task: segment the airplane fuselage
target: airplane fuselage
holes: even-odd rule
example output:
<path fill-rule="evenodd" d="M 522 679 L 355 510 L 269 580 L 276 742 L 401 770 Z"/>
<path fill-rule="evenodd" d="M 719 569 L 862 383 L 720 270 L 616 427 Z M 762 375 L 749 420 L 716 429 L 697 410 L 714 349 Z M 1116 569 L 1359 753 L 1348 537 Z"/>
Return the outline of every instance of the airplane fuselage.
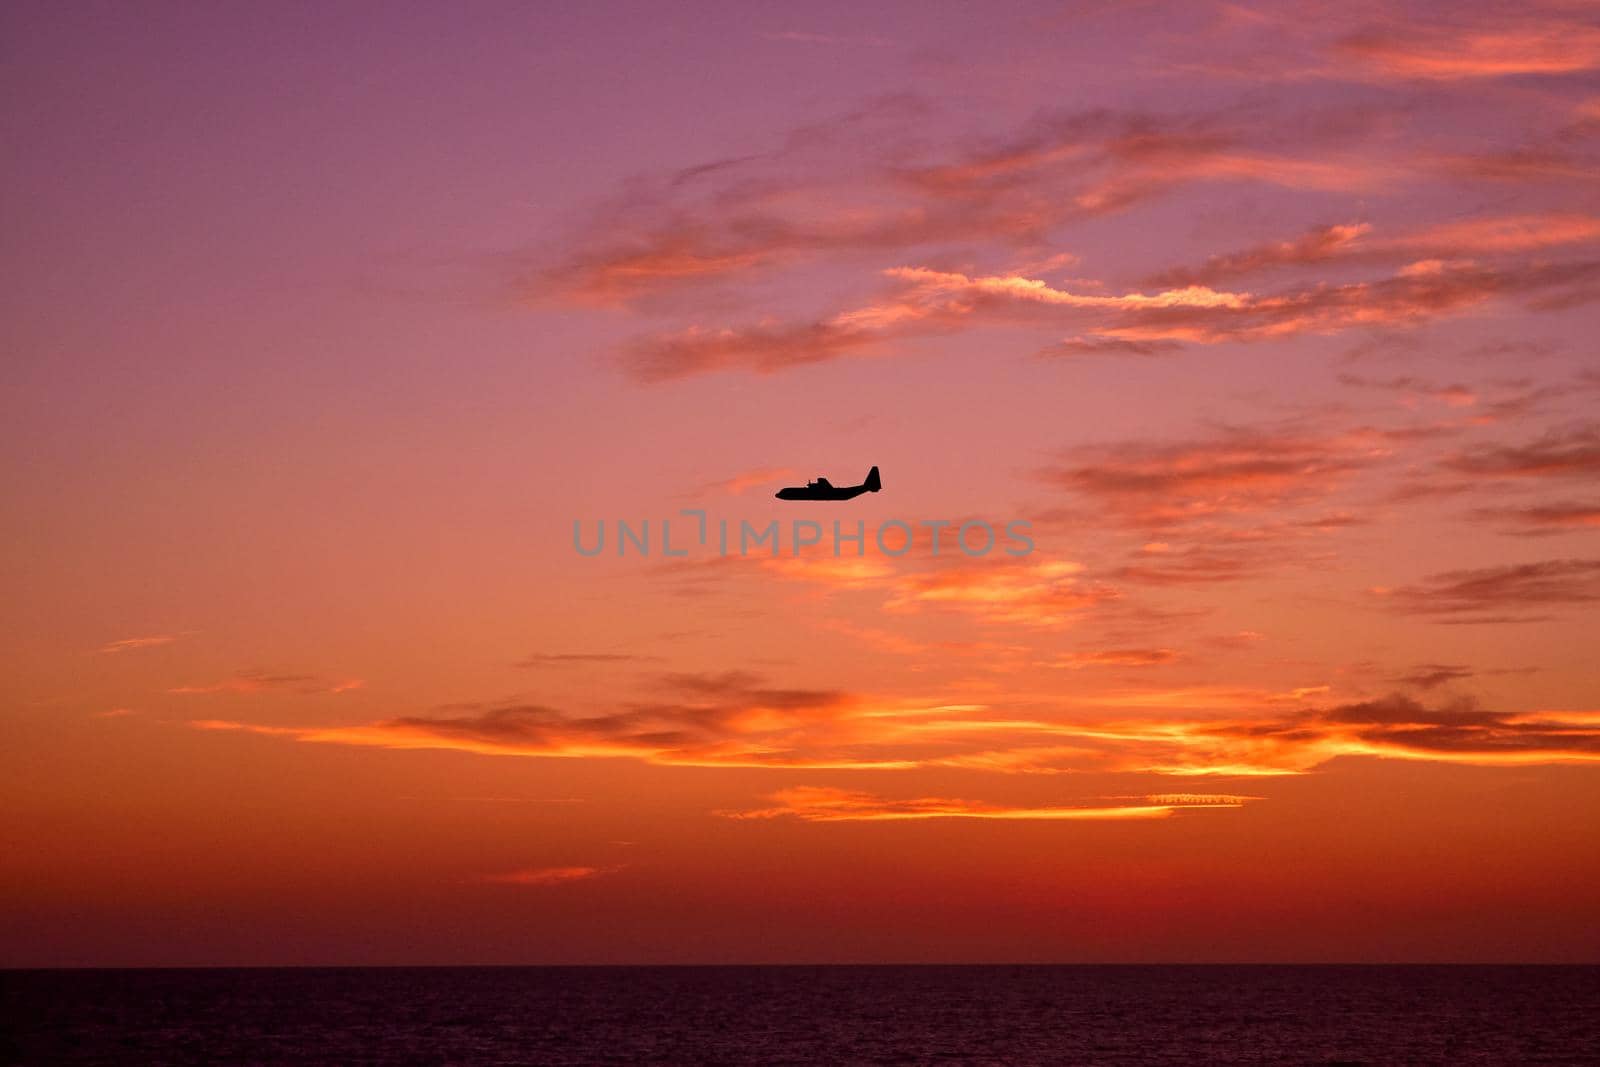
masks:
<path fill-rule="evenodd" d="M 816 500 L 839 501 L 851 499 L 868 491 L 865 484 L 851 487 L 816 487 L 810 486 L 785 488 L 775 494 L 778 499 L 789 500 Z"/>
<path fill-rule="evenodd" d="M 877 466 L 873 466 L 862 484 L 854 486 L 834 486 L 825 479 L 820 478 L 803 486 L 787 487 L 778 491 L 775 495 L 778 499 L 787 500 L 846 501 L 867 492 L 878 492 L 881 488 L 881 480 Z"/>

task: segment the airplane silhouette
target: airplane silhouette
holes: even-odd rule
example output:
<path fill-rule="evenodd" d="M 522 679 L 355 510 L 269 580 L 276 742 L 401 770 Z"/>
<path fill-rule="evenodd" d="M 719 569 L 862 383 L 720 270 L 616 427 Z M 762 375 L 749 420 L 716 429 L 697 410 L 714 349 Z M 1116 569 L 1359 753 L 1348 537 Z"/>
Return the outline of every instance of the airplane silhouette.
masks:
<path fill-rule="evenodd" d="M 775 495 L 778 499 L 789 500 L 848 500 L 867 492 L 878 492 L 882 488 L 878 467 L 873 465 L 862 485 L 835 488 L 826 478 L 820 477 L 802 487 L 789 487 L 779 490 Z"/>

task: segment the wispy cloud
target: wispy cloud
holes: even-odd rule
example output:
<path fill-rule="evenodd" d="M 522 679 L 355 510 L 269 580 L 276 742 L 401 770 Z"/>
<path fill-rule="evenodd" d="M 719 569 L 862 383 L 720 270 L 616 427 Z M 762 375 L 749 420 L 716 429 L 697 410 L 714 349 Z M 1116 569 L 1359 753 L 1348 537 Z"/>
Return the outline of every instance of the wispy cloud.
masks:
<path fill-rule="evenodd" d="M 1478 677 L 1490 676 L 1528 675 L 1539 671 L 1537 667 L 1507 668 L 1477 668 L 1462 664 L 1449 664 L 1430 663 L 1417 665 L 1392 677 L 1393 682 L 1423 690 L 1429 690 Z"/>
<path fill-rule="evenodd" d="M 1464 665 L 1440 664 L 1422 664 L 1413 668 L 1408 672 L 1398 675 L 1394 679 L 1397 683 L 1421 689 L 1431 689 L 1454 682 L 1461 681 L 1474 677 L 1477 672 Z"/>
<path fill-rule="evenodd" d="M 1222 795 L 1171 794 L 1081 802 L 1062 806 L 1015 806 L 951 798 L 925 797 L 895 800 L 871 794 L 823 787 L 796 787 L 771 794 L 772 807 L 722 812 L 725 817 L 741 819 L 764 819 L 791 817 L 813 822 L 896 822 L 951 818 L 1008 821 L 1035 820 L 1114 820 L 1164 818 L 1180 810 L 1212 808 L 1237 809 L 1257 797 Z"/>
<path fill-rule="evenodd" d="M 1282 512 L 1285 508 L 1321 501 L 1353 475 L 1390 457 L 1396 444 L 1392 437 L 1376 430 L 1313 432 L 1300 425 L 1221 428 L 1208 437 L 1161 443 L 1137 441 L 1073 449 L 1062 462 L 1037 472 L 1045 483 L 1092 500 L 1097 513 L 1140 528 L 1160 528 L 1228 516 Z"/>
<path fill-rule="evenodd" d="M 1105 648 L 1069 653 L 1047 661 L 1048 666 L 1076 670 L 1091 667 L 1149 667 L 1170 664 L 1182 658 L 1175 650 L 1167 648 Z"/>
<path fill-rule="evenodd" d="M 605 715 L 574 716 L 544 705 L 498 704 L 466 716 L 409 716 L 371 724 L 322 728 L 281 728 L 214 720 L 193 723 L 201 729 L 248 731 L 309 741 L 408 749 L 452 749 L 486 754 L 579 758 L 632 758 L 660 764 L 697 766 L 898 767 L 911 765 L 901 758 L 882 757 L 861 748 L 873 741 L 870 710 L 902 705 L 902 701 L 875 705 L 862 695 L 830 690 L 788 689 L 765 686 L 760 677 L 739 671 L 716 674 L 673 674 L 659 682 L 669 699 L 627 706 Z"/>
<path fill-rule="evenodd" d="M 1057 627 L 1089 609 L 1117 600 L 1120 592 L 1105 583 L 1085 579 L 1083 565 L 1067 561 L 1026 561 L 1008 564 L 985 560 L 988 566 L 951 562 L 930 569 L 898 574 L 884 583 L 889 594 L 884 604 L 887 611 L 909 611 L 943 609 L 969 613 L 987 621 Z"/>
<path fill-rule="evenodd" d="M 626 758 L 670 766 L 829 770 L 902 770 L 917 767 L 950 767 L 1013 774 L 1051 774 L 1091 769 L 1179 776 L 1267 776 L 1305 773 L 1339 757 L 1393 758 L 1490 766 L 1600 761 L 1600 711 L 1489 712 L 1459 703 L 1432 710 L 1406 697 L 1317 705 L 1327 694 L 1321 686 L 1286 692 L 1197 687 L 1084 694 L 1071 714 L 1012 713 L 979 705 L 893 700 L 868 695 L 765 688 L 751 675 L 678 675 L 663 682 L 679 694 L 678 702 L 629 706 L 604 716 L 572 716 L 547 707 L 508 705 L 465 716 L 412 716 L 355 726 L 285 727 L 213 720 L 193 722 L 199 729 L 247 732 L 302 741 L 398 749 L 439 749 L 508 756 L 571 758 Z"/>
<path fill-rule="evenodd" d="M 1480 622 L 1537 621 L 1547 616 L 1522 616 L 1503 613 L 1566 608 L 1600 602 L 1600 559 L 1559 559 L 1449 571 L 1429 576 L 1418 583 L 1393 588 L 1381 587 L 1372 592 L 1396 612 L 1437 618 L 1441 621 Z"/>
<path fill-rule="evenodd" d="M 1474 509 L 1471 517 L 1504 526 L 1508 532 L 1525 536 L 1547 536 L 1600 528 L 1600 502 L 1566 502 L 1496 507 Z"/>
<path fill-rule="evenodd" d="M 761 467 L 740 472 L 727 478 L 705 484 L 688 495 L 693 497 L 717 495 L 742 495 L 753 489 L 779 484 L 796 476 L 798 472 L 792 468 L 778 467 Z"/>
<path fill-rule="evenodd" d="M 1503 216 L 1490 216 L 1454 221 L 1395 235 L 1382 235 L 1370 223 L 1354 222 L 1316 226 L 1295 237 L 1214 256 L 1198 267 L 1171 270 L 1154 276 L 1152 284 L 1165 286 L 1210 285 L 1273 269 L 1338 264 L 1405 264 L 1455 262 L 1475 257 L 1503 255 L 1600 242 L 1600 217 L 1585 213 L 1549 212 Z"/>
<path fill-rule="evenodd" d="M 1524 75 L 1550 75 L 1573 74 L 1600 68 L 1600 26 L 1585 20 L 1541 15 L 1535 4 L 1524 13 L 1507 8 L 1502 15 L 1485 14 L 1464 24 L 1393 23 L 1347 36 L 1338 43 L 1337 52 L 1374 74 L 1394 78 L 1447 82 Z M 1581 9 L 1568 8 L 1575 15 Z"/>
<path fill-rule="evenodd" d="M 813 586 L 823 592 L 863 592 L 877 595 L 882 609 L 892 615 L 935 613 L 963 616 L 987 624 L 1048 628 L 1067 626 L 1098 609 L 1115 606 L 1123 596 L 1118 588 L 1089 573 L 1085 565 L 1073 560 L 1046 558 L 1043 553 L 1009 557 L 999 547 L 978 558 L 966 555 L 953 543 L 958 533 L 953 526 L 942 533 L 942 550 L 935 556 L 927 530 L 913 535 L 920 539 L 902 558 L 876 553 L 861 556 L 808 553 L 793 556 L 708 558 L 663 565 L 655 573 L 663 580 L 693 589 L 755 573 Z M 880 633 L 876 639 L 879 647 L 886 643 Z"/>
<path fill-rule="evenodd" d="M 108 642 L 99 649 L 100 653 L 115 654 L 135 650 L 166 645 L 178 640 L 187 634 L 176 633 L 127 638 Z"/>
<path fill-rule="evenodd" d="M 365 684 L 362 679 L 330 679 L 312 675 L 278 674 L 256 671 L 246 671 L 213 683 L 189 684 L 167 689 L 168 693 L 192 695 L 230 692 L 236 693 L 289 692 L 305 695 L 346 692 L 362 688 Z"/>
<path fill-rule="evenodd" d="M 1480 398 L 1476 391 L 1462 384 L 1435 384 L 1410 375 L 1381 379 L 1375 379 L 1352 374 L 1341 374 L 1337 377 L 1340 384 L 1354 388 L 1383 391 L 1395 394 L 1403 406 L 1416 409 L 1423 401 L 1431 401 L 1457 408 L 1471 408 L 1478 404 Z"/>
<path fill-rule="evenodd" d="M 489 884 L 536 887 L 551 886 L 589 880 L 610 872 L 613 868 L 581 866 L 529 868 L 479 876 L 476 881 Z"/>
<path fill-rule="evenodd" d="M 1066 358 L 1090 356 L 1166 356 L 1182 350 L 1184 346 L 1180 342 L 1167 340 L 1140 340 L 1111 337 L 1089 337 L 1075 336 L 1050 344 L 1038 350 L 1037 355 L 1044 358 Z"/>
<path fill-rule="evenodd" d="M 851 114 L 795 130 L 773 150 L 635 181 L 576 235 L 562 260 L 537 266 L 522 279 L 521 292 L 529 299 L 560 298 L 604 305 L 649 303 L 663 293 L 711 285 L 825 256 L 873 254 L 903 258 L 913 250 L 972 242 L 1016 248 L 1038 247 L 1063 224 L 1115 212 L 1194 183 L 1251 182 L 1307 190 L 1373 189 L 1394 178 L 1392 165 L 1330 151 L 1316 133 L 1269 128 L 1239 115 L 1175 115 L 1106 111 L 1064 112 L 1042 116 L 992 141 L 927 136 L 933 109 L 922 101 L 900 97 L 882 100 Z"/>
<path fill-rule="evenodd" d="M 1533 441 L 1520 445 L 1484 445 L 1465 450 L 1446 459 L 1443 465 L 1446 470 L 1475 478 L 1509 478 L 1554 477 L 1594 478 L 1600 475 L 1600 424 L 1586 423 L 1570 427 L 1552 430 Z"/>
<path fill-rule="evenodd" d="M 1161 265 L 1144 288 L 1128 289 L 1103 276 L 1053 282 L 1063 262 L 1094 275 L 1094 265 L 1061 244 L 1073 226 L 1207 186 L 1257 184 L 1312 195 L 1392 191 L 1445 174 L 1492 182 L 1593 177 L 1593 163 L 1562 142 L 1480 151 L 1455 138 L 1428 152 L 1398 151 L 1394 141 L 1406 107 L 1370 104 L 1317 111 L 1262 107 L 1164 113 L 1106 109 L 1050 112 L 978 139 L 949 129 L 953 117 L 918 98 L 894 97 L 789 132 L 769 149 L 632 180 L 517 282 L 522 299 L 631 307 L 659 323 L 615 353 L 622 368 L 637 381 L 663 382 L 715 371 L 779 372 L 844 358 L 893 353 L 909 339 L 999 325 L 1055 335 L 1028 339 L 1020 351 L 1055 357 L 1158 355 L 1193 345 L 1257 342 L 1374 328 L 1412 328 L 1508 300 L 1536 309 L 1594 298 L 1600 264 L 1579 250 L 1600 242 L 1600 218 L 1586 211 L 1544 206 L 1386 230 L 1367 219 L 1336 218 L 1282 239 L 1215 255 L 1192 268 Z M 1453 19 L 1430 24 L 1387 18 L 1360 25 L 1323 11 L 1316 75 L 1438 83 L 1494 76 L 1587 70 L 1597 29 L 1590 21 L 1550 8 L 1531 16 Z M 782 271 L 802 273 L 818 261 L 834 265 L 843 296 L 827 310 L 775 309 L 754 282 Z M 1279 15 L 1226 21 L 1299 37 L 1309 30 Z M 845 38 L 794 30 L 768 33 L 783 40 L 835 46 Z M 1243 276 L 1262 276 L 1247 289 L 1223 283 Z M 1560 249 L 1575 257 L 1566 263 L 1548 258 Z M 751 315 L 727 319 L 742 302 Z"/>
<path fill-rule="evenodd" d="M 1207 32 L 1197 34 L 1191 44 L 1195 58 L 1174 68 L 1184 73 L 1255 82 L 1295 82 L 1311 80 L 1376 83 L 1390 88 L 1469 89 L 1495 79 L 1571 76 L 1600 66 L 1600 28 L 1585 5 L 1564 0 L 1530 0 L 1519 5 L 1461 5 L 1433 10 L 1417 5 L 1222 5 Z"/>
<path fill-rule="evenodd" d="M 1600 280 L 1600 260 L 1497 264 L 1467 260 L 1421 260 L 1376 279 L 1333 284 L 1318 282 L 1267 293 L 1215 289 L 1202 285 L 1115 294 L 1078 292 L 1019 275 L 973 275 L 915 267 L 896 267 L 884 272 L 891 289 L 877 300 L 813 320 L 767 321 L 740 327 L 692 327 L 649 336 L 626 347 L 622 366 L 638 380 L 656 383 L 723 369 L 772 373 L 875 351 L 903 339 L 988 325 L 1026 326 L 1075 333 L 1066 348 L 1044 349 L 1045 354 L 1079 351 L 1148 355 L 1152 345 L 1271 341 L 1304 334 L 1329 335 L 1356 329 L 1414 327 L 1500 299 L 1521 298 L 1554 308 L 1595 299 L 1593 288 Z"/>

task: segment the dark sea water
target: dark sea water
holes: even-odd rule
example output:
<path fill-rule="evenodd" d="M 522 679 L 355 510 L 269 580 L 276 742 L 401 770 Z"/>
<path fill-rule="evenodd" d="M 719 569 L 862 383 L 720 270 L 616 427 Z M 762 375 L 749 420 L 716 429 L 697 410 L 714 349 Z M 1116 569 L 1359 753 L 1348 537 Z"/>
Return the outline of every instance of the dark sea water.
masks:
<path fill-rule="evenodd" d="M 992 966 L 798 967 L 719 967 L 143 970 L 0 972 L 0 1060 L 26 1064 L 313 1063 L 340 1064 L 1337 1064 L 1600 1064 L 1600 967 Z"/>

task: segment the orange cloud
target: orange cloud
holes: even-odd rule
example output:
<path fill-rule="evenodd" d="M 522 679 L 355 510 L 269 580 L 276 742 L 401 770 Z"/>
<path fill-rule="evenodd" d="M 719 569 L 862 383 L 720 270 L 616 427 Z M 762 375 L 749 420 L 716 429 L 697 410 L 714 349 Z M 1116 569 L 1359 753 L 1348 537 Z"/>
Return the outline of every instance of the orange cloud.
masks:
<path fill-rule="evenodd" d="M 741 495 L 753 489 L 780 483 L 797 476 L 798 472 L 791 468 L 770 467 L 772 468 L 756 468 L 736 474 L 726 479 L 706 484 L 689 495 L 695 496 L 714 495 Z"/>
<path fill-rule="evenodd" d="M 1600 27 L 1577 21 L 1552 19 L 1503 19 L 1500 23 L 1463 28 L 1415 25 L 1355 33 L 1339 42 L 1338 50 L 1375 73 L 1398 78 L 1450 81 L 1524 75 L 1550 75 L 1575 73 L 1600 68 Z"/>
<path fill-rule="evenodd" d="M 667 766 L 829 770 L 891 770 L 941 766 L 1003 773 L 1046 774 L 1092 770 L 1184 776 L 1269 776 L 1305 773 L 1338 757 L 1363 756 L 1494 766 L 1600 761 L 1600 712 L 1488 712 L 1457 704 L 1434 710 L 1402 696 L 1314 707 L 1328 689 L 1316 685 L 1286 692 L 1207 686 L 1081 694 L 1074 702 L 1081 711 L 1070 716 L 1008 715 L 979 705 L 907 701 L 825 691 L 777 689 L 736 671 L 721 675 L 669 676 L 663 683 L 678 698 L 585 717 L 531 705 L 500 705 L 468 715 L 407 717 L 347 726 L 287 727 L 204 719 L 190 725 L 205 730 L 246 732 L 307 742 L 547 758 L 626 758 Z"/>
<path fill-rule="evenodd" d="M 1168 355 L 1181 350 L 1184 346 L 1180 342 L 1165 340 L 1138 340 L 1123 338 L 1073 336 L 1042 348 L 1036 354 L 1044 358 L 1104 355 L 1117 356 L 1155 356 Z"/>
<path fill-rule="evenodd" d="M 1374 236 L 1374 227 L 1366 222 L 1318 226 L 1293 239 L 1263 244 L 1210 258 L 1198 267 L 1172 270 L 1154 276 L 1152 285 L 1204 285 L 1278 267 L 1301 267 L 1331 263 L 1413 263 L 1426 260 L 1447 263 L 1474 256 L 1497 255 L 1600 241 L 1600 217 L 1584 213 L 1554 212 L 1466 219 L 1389 237 Z"/>
<path fill-rule="evenodd" d="M 163 634 L 141 637 L 122 639 L 109 642 L 98 650 L 102 653 L 115 654 L 127 651 L 164 645 L 174 642 L 184 635 L 180 634 Z"/>
<path fill-rule="evenodd" d="M 1567 608 L 1600 602 L 1600 559 L 1560 559 L 1444 572 L 1429 576 L 1417 584 L 1374 591 L 1388 606 L 1399 613 L 1429 616 L 1445 622 L 1520 622 L 1541 620 L 1549 616 L 1519 616 L 1494 613 Z"/>
<path fill-rule="evenodd" d="M 1423 400 L 1433 400 L 1450 407 L 1466 408 L 1477 406 L 1480 398 L 1473 390 L 1462 384 L 1439 385 L 1427 382 L 1414 376 L 1403 376 L 1387 379 L 1372 379 L 1350 374 L 1342 374 L 1337 377 L 1340 384 L 1356 388 L 1382 390 L 1399 394 L 1401 405 L 1414 409 Z"/>
<path fill-rule="evenodd" d="M 1140 527 L 1166 527 L 1224 516 L 1268 512 L 1323 499 L 1352 475 L 1385 459 L 1392 453 L 1393 438 L 1372 430 L 1317 433 L 1300 428 L 1267 426 L 1251 428 L 1223 428 L 1208 438 L 1157 444 L 1135 442 L 1075 449 L 1066 463 L 1042 469 L 1038 474 L 1046 483 L 1092 499 L 1097 512 Z"/>
<path fill-rule="evenodd" d="M 890 594 L 884 606 L 889 611 L 911 611 L 927 607 L 948 608 L 972 614 L 987 621 L 1047 626 L 1061 625 L 1085 610 L 1117 599 L 1120 594 L 1108 585 L 1082 582 L 1082 565 L 1066 561 L 1027 562 L 1007 565 L 994 561 L 978 561 L 989 565 L 954 565 L 896 576 L 889 584 Z"/>
<path fill-rule="evenodd" d="M 912 285 L 907 302 L 884 308 L 866 308 L 841 316 L 847 322 L 865 321 L 877 325 L 886 317 L 892 320 L 911 314 L 906 308 L 936 297 L 951 300 L 956 307 L 972 307 L 986 297 L 1060 307 L 1108 309 L 1193 308 L 1238 308 L 1247 306 L 1251 298 L 1249 293 L 1220 292 L 1204 286 L 1186 286 L 1150 294 L 1132 293 L 1112 296 L 1076 293 L 1052 287 L 1043 281 L 1015 276 L 969 276 L 959 273 L 935 271 L 924 268 L 895 268 L 885 273 L 890 277 Z"/>
<path fill-rule="evenodd" d="M 901 800 L 888 800 L 872 794 L 821 787 L 797 787 L 776 792 L 769 797 L 776 805 L 767 808 L 721 812 L 724 816 L 741 819 L 765 819 L 787 817 L 816 822 L 875 821 L 904 821 L 954 818 L 1007 821 L 1030 820 L 1114 820 L 1164 818 L 1181 809 L 1218 808 L 1238 808 L 1256 797 L 1217 795 L 1171 794 L 1133 798 L 1124 803 L 1083 803 L 1067 806 L 1041 807 L 1010 806 L 958 799 L 926 797 Z"/>
<path fill-rule="evenodd" d="M 1272 718 L 1200 719 L 1112 723 L 1069 735 L 1111 742 L 1116 768 L 1180 776 L 1266 776 L 1304 773 L 1339 757 L 1369 757 L 1491 766 L 1600 762 L 1600 712 L 1495 713 L 1458 706 L 1433 711 L 1407 698 L 1397 696 Z"/>
<path fill-rule="evenodd" d="M 1544 145 L 1531 146 L 1466 154 L 1451 154 L 1440 157 L 1436 165 L 1449 175 L 1475 180 L 1492 181 L 1519 185 L 1531 182 L 1593 182 L 1597 172 L 1597 166 L 1587 158 L 1560 147 Z"/>
<path fill-rule="evenodd" d="M 952 329 L 980 315 L 1028 314 L 1031 307 L 1076 312 L 1142 308 L 1241 306 L 1249 295 L 1219 293 L 1199 286 L 1150 294 L 1133 293 L 1117 296 L 1075 293 L 1054 288 L 1038 280 L 1014 276 L 971 276 L 907 267 L 884 272 L 898 287 L 884 300 L 844 311 L 819 321 L 769 324 L 711 330 L 698 327 L 644 339 L 625 350 L 624 365 L 635 377 L 645 381 L 668 380 L 715 370 L 739 368 L 767 373 L 830 360 L 906 336 Z"/>
<path fill-rule="evenodd" d="M 1511 532 L 1527 536 L 1544 536 L 1600 527 L 1600 502 L 1584 503 L 1563 502 L 1516 507 L 1482 508 L 1471 513 L 1476 518 L 1507 524 L 1511 527 Z"/>
<path fill-rule="evenodd" d="M 1137 561 L 1119 566 L 1112 575 L 1122 581 L 1161 586 L 1202 585 L 1240 580 L 1255 576 L 1270 566 L 1289 562 L 1291 558 L 1277 548 L 1263 552 L 1247 552 L 1217 553 L 1198 546 L 1192 546 L 1181 550 L 1165 552 L 1155 555 L 1140 553 Z"/>
<path fill-rule="evenodd" d="M 784 689 L 763 685 L 758 677 L 738 671 L 719 674 L 668 674 L 660 683 L 676 699 L 629 706 L 607 714 L 580 718 L 543 705 L 505 704 L 480 708 L 465 716 L 413 716 L 360 725 L 306 728 L 265 726 L 222 720 L 201 720 L 191 724 L 200 729 L 237 730 L 316 743 L 363 745 L 399 749 L 450 749 L 484 754 L 560 758 L 631 758 L 664 765 L 892 769 L 914 765 L 902 755 L 874 752 L 876 716 L 909 705 L 904 701 L 874 701 L 859 695 L 830 690 Z"/>
<path fill-rule="evenodd" d="M 1447 470 L 1476 478 L 1512 478 L 1552 476 L 1586 478 L 1600 477 L 1600 423 L 1589 423 L 1550 431 L 1528 444 L 1516 446 L 1492 445 L 1475 448 L 1448 458 L 1443 465 Z"/>
<path fill-rule="evenodd" d="M 1018 275 L 972 275 L 901 266 L 884 272 L 896 286 L 879 300 L 819 319 L 708 329 L 699 326 L 640 339 L 624 349 L 624 368 L 641 381 L 665 381 L 718 370 L 741 369 L 765 374 L 868 352 L 900 339 L 985 325 L 1035 326 L 1088 332 L 1044 353 L 1061 355 L 1083 350 L 1145 355 L 1174 343 L 1217 344 L 1232 341 L 1262 341 L 1305 334 L 1334 334 L 1358 328 L 1416 326 L 1505 297 L 1525 296 L 1552 308 L 1589 299 L 1600 276 L 1600 261 L 1489 264 L 1468 260 L 1425 260 L 1406 264 L 1387 277 L 1342 284 L 1314 284 L 1273 294 L 1228 291 L 1197 285 L 1111 295 L 1077 292 Z"/>
<path fill-rule="evenodd" d="M 1174 662 L 1181 658 L 1177 652 L 1168 648 L 1136 649 L 1105 649 L 1071 653 L 1049 662 L 1049 666 L 1076 670 L 1088 667 L 1110 666 L 1117 667 L 1139 667 L 1163 665 Z"/>
<path fill-rule="evenodd" d="M 930 533 L 918 530 L 916 548 L 902 557 L 879 555 L 817 555 L 711 558 L 661 567 L 656 572 L 666 579 L 692 582 L 705 581 L 756 571 L 819 586 L 829 592 L 873 592 L 881 595 L 883 610 L 894 613 L 944 612 L 965 615 L 986 623 L 1049 627 L 1065 626 L 1091 610 L 1119 602 L 1120 590 L 1089 577 L 1083 564 L 1074 561 L 1003 555 L 998 547 L 982 557 L 967 557 L 955 544 L 956 526 L 942 530 L 940 555 L 932 555 Z M 867 639 L 886 649 L 889 643 L 881 634 Z M 895 642 L 903 652 L 908 650 L 900 640 Z"/>
<path fill-rule="evenodd" d="M 1439 686 L 1473 677 L 1477 672 L 1463 665 L 1443 664 L 1423 664 L 1396 678 L 1395 681 L 1421 689 L 1432 689 Z"/>
<path fill-rule="evenodd" d="M 340 693 L 362 688 L 365 684 L 363 679 L 330 680 L 309 675 L 270 674 L 263 672 L 242 672 L 230 678 L 212 684 L 193 684 L 170 688 L 167 693 L 193 695 L 225 692 L 248 693 L 275 692 L 293 692 L 301 694 Z"/>
<path fill-rule="evenodd" d="M 1046 116 L 995 143 L 973 144 L 949 136 L 927 137 L 922 129 L 933 109 L 902 97 L 795 132 L 780 149 L 636 180 L 594 214 L 594 222 L 571 238 L 571 250 L 557 261 L 534 267 L 519 282 L 519 291 L 529 299 L 554 297 L 601 305 L 644 304 L 667 292 L 708 285 L 821 257 L 877 252 L 900 257 L 914 249 L 982 241 L 1036 249 L 1058 226 L 1112 212 L 1197 182 L 1260 182 L 1288 188 L 1344 192 L 1375 187 L 1395 177 L 1393 168 L 1372 160 L 1336 156 L 1304 129 L 1285 132 L 1239 116 L 1173 116 L 1099 110 Z M 803 344 L 798 334 L 767 337 L 768 346 Z"/>
<path fill-rule="evenodd" d="M 1412 327 L 1478 306 L 1500 296 L 1545 294 L 1545 301 L 1583 298 L 1584 287 L 1600 276 L 1600 262 L 1522 264 L 1500 267 L 1464 261 L 1428 263 L 1426 269 L 1402 269 L 1388 278 L 1337 285 L 1320 284 L 1267 296 L 1254 297 L 1240 307 L 1185 308 L 1179 307 L 1145 309 L 1100 327 L 1097 332 L 1114 338 L 1181 340 L 1212 345 L 1230 340 L 1255 341 L 1305 334 L 1333 334 L 1360 327 Z"/>

